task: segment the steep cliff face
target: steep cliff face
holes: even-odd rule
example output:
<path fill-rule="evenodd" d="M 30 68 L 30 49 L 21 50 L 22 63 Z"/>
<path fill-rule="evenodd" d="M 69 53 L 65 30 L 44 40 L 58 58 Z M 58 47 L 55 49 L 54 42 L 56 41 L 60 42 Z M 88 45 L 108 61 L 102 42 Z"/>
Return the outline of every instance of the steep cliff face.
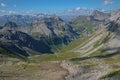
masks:
<path fill-rule="evenodd" d="M 111 34 L 112 32 L 112 36 L 109 41 L 109 46 L 108 44 L 109 49 L 116 51 L 119 51 L 120 49 L 120 43 L 119 45 L 120 41 L 120 15 L 117 14 L 120 14 L 120 12 L 116 12 L 116 14 L 114 13 L 115 14 L 111 16 L 112 20 L 109 24 L 107 28 L 107 29 Z"/>
<path fill-rule="evenodd" d="M 91 16 L 95 19 L 100 21 L 104 21 L 108 19 L 110 17 L 110 13 L 106 13 L 96 10 L 94 11 L 93 12 Z"/>
<path fill-rule="evenodd" d="M 118 9 L 111 12 L 110 20 L 114 20 L 118 18 L 119 16 L 120 18 L 120 9 Z"/>
<path fill-rule="evenodd" d="M 33 32 L 38 32 L 43 35 L 50 36 L 50 35 L 54 35 L 61 36 L 59 35 L 63 36 L 66 35 L 74 37 L 75 36 L 71 36 L 75 34 L 75 32 L 73 31 L 71 26 L 63 21 L 62 19 L 56 16 L 54 17 L 48 18 L 44 18 L 38 21 L 33 22 L 31 25 L 32 29 L 31 28 L 31 32 L 35 33 Z"/>

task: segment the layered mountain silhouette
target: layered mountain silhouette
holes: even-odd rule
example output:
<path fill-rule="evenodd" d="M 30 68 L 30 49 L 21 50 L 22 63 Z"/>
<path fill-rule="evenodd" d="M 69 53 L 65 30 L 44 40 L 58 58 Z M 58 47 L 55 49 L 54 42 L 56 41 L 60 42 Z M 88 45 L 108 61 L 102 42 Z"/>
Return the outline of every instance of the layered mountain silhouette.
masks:
<path fill-rule="evenodd" d="M 90 34 L 101 27 L 101 24 L 109 24 L 109 30 L 112 31 L 110 30 L 114 31 L 114 29 L 118 29 L 115 27 L 118 27 L 119 19 L 118 14 L 117 16 L 117 20 L 116 17 L 112 15 L 116 13 L 113 13 L 112 12 L 111 17 L 109 13 L 105 13 L 95 10 L 92 15 L 86 16 L 79 16 L 73 19 L 68 22 L 66 22 L 59 17 L 57 16 L 47 17 L 40 19 L 36 19 L 32 17 L 32 19 L 29 15 L 29 18 L 25 16 L 24 15 L 24 20 L 23 20 L 21 15 L 17 16 L 16 21 L 11 20 L 14 18 L 9 18 L 10 20 L 2 26 L 0 28 L 0 47 L 13 53 L 16 54 L 24 56 L 28 56 L 34 54 L 48 53 L 52 53 L 53 52 L 52 50 L 53 46 L 55 46 L 62 45 L 62 44 L 66 45 L 74 40 L 75 40 L 80 37 L 89 35 Z M 22 23 L 26 26 L 24 27 L 19 25 L 23 25 L 21 24 Z M 116 12 L 117 15 L 119 11 L 116 11 Z M 17 21 L 18 24 L 14 23 Z M 2 20 L 0 17 L 1 21 L 3 21 L 5 20 Z M 20 23 L 18 22 L 21 21 Z M 28 20 L 28 24 L 27 22 Z M 25 25 L 24 23 L 25 21 Z"/>

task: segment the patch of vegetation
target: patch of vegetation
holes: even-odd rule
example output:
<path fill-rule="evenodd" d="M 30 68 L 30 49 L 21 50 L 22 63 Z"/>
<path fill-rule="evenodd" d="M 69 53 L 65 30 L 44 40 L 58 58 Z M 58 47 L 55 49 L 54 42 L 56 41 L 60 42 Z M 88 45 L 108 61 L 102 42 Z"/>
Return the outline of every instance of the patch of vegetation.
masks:
<path fill-rule="evenodd" d="M 66 45 L 62 43 L 62 44 L 55 45 L 51 45 L 51 51 L 54 52 L 59 52 L 63 46 L 64 46 Z"/>
<path fill-rule="evenodd" d="M 84 60 L 82 61 L 76 61 L 72 63 L 75 64 L 79 64 L 85 66 L 93 67 L 99 64 L 96 62 L 94 62 L 90 60 Z"/>
<path fill-rule="evenodd" d="M 74 58 L 78 58 L 79 56 L 79 54 L 78 53 L 74 53 L 70 52 L 72 53 L 61 53 L 49 54 L 45 54 L 32 56 L 29 58 L 30 62 L 34 63 L 32 62 L 38 62 L 51 61 L 55 61 L 68 60 Z"/>
<path fill-rule="evenodd" d="M 80 53 L 74 52 L 68 52 L 64 53 L 56 53 L 57 58 L 60 60 L 69 60 L 75 58 L 79 58 L 80 57 Z"/>
<path fill-rule="evenodd" d="M 118 75 L 120 75 L 120 69 L 118 70 L 116 70 L 112 71 L 108 74 L 100 78 L 102 79 L 99 80 L 105 80 L 103 79 L 108 78 Z"/>
<path fill-rule="evenodd" d="M 72 50 L 76 48 L 85 42 L 89 40 L 88 39 L 94 35 L 95 34 L 94 31 L 91 35 L 87 36 L 81 37 L 73 41 L 67 45 L 64 45 L 59 52 L 60 53 L 72 52 Z"/>
<path fill-rule="evenodd" d="M 105 56 L 105 53 L 101 52 L 101 50 L 98 50 L 89 55 L 89 57 L 100 56 Z"/>
<path fill-rule="evenodd" d="M 80 38 L 70 43 L 66 46 L 65 46 L 61 49 L 60 53 L 62 53 L 70 51 L 81 44 L 85 41 L 87 37 L 83 38 Z"/>
<path fill-rule="evenodd" d="M 120 54 L 111 58 L 104 59 L 104 62 L 107 64 L 111 64 L 115 63 L 120 62 Z M 118 53 L 120 53 L 119 51 Z"/>
<path fill-rule="evenodd" d="M 30 34 L 34 37 L 41 35 L 41 33 L 39 32 L 33 32 Z"/>
<path fill-rule="evenodd" d="M 29 58 L 30 62 L 34 62 L 32 63 L 39 62 L 48 61 L 52 61 L 57 60 L 57 57 L 53 54 L 41 54 L 43 55 L 38 55 L 32 56 Z"/>

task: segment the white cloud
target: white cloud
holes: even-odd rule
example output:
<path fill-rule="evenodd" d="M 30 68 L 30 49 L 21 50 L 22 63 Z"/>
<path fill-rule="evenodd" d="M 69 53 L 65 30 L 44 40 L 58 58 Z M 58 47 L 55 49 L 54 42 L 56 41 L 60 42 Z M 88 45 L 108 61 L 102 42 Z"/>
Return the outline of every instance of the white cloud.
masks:
<path fill-rule="evenodd" d="M 113 1 L 111 0 L 104 0 L 103 5 L 108 5 L 113 4 Z"/>
<path fill-rule="evenodd" d="M 14 11 L 10 11 L 4 10 L 0 10 L 1 13 L 13 14 L 17 13 Z"/>
<path fill-rule="evenodd" d="M 82 8 L 78 7 L 74 10 L 78 11 Z"/>
<path fill-rule="evenodd" d="M 17 12 L 13 11 L 8 11 L 9 14 L 15 14 Z"/>
<path fill-rule="evenodd" d="M 85 7 L 78 7 L 72 10 L 78 11 L 87 10 L 87 8 Z"/>
<path fill-rule="evenodd" d="M 0 10 L 0 15 L 7 15 L 16 14 L 17 12 L 10 10 Z"/>
<path fill-rule="evenodd" d="M 0 4 L 2 7 L 6 7 L 6 4 L 2 3 Z"/>
<path fill-rule="evenodd" d="M 93 8 L 81 7 L 77 7 L 75 8 L 69 9 L 64 11 L 64 15 L 87 15 L 91 14 L 94 9 Z"/>

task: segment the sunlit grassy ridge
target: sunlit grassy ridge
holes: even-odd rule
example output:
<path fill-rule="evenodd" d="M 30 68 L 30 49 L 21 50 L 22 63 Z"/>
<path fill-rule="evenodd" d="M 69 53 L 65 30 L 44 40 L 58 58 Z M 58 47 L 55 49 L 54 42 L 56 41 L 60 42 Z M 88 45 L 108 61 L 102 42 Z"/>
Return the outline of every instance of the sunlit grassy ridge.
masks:
<path fill-rule="evenodd" d="M 80 57 L 78 53 L 57 53 L 55 54 L 46 54 L 40 55 L 32 56 L 28 59 L 30 59 L 30 62 L 38 62 L 51 61 L 55 61 L 68 60 L 73 58 L 77 58 Z"/>

